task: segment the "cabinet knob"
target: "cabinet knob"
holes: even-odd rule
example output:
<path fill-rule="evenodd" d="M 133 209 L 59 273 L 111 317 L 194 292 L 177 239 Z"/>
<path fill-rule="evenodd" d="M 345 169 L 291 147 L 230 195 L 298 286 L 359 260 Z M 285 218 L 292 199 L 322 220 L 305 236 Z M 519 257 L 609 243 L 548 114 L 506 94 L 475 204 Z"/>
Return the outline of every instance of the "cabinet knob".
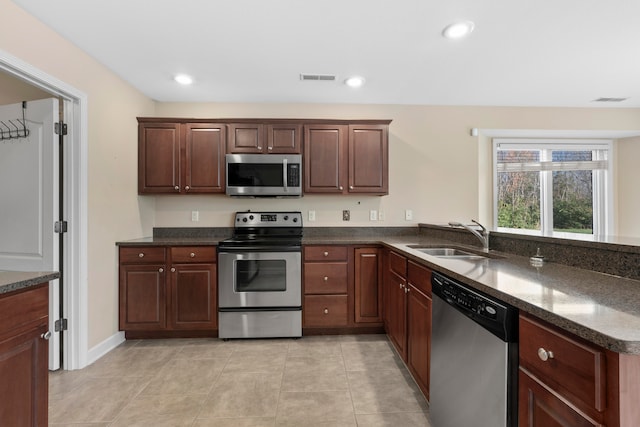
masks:
<path fill-rule="evenodd" d="M 339 190 L 343 191 L 341 190 L 343 190 L 343 186 L 339 186 Z"/>
<path fill-rule="evenodd" d="M 407 286 L 406 288 L 405 286 L 404 291 L 406 293 L 410 292 L 410 290 Z"/>
<path fill-rule="evenodd" d="M 324 314 L 329 314 L 329 309 L 327 308 L 324 309 Z"/>
<path fill-rule="evenodd" d="M 269 152 L 270 151 L 273 150 L 273 147 L 269 146 L 271 147 L 268 147 Z"/>
<path fill-rule="evenodd" d="M 188 186 L 185 186 L 185 190 L 187 191 L 190 190 L 190 186 L 186 185 Z"/>
<path fill-rule="evenodd" d="M 140 257 L 138 258 L 142 258 L 146 255 L 145 254 L 141 252 L 138 256 Z"/>
<path fill-rule="evenodd" d="M 326 258 L 329 254 L 326 250 L 323 254 Z"/>
<path fill-rule="evenodd" d="M 179 186 L 175 186 L 174 189 L 178 191 L 179 191 Z"/>
<path fill-rule="evenodd" d="M 195 257 L 195 253 L 191 252 L 193 253 L 190 253 L 190 257 L 193 258 Z"/>
<path fill-rule="evenodd" d="M 44 332 L 46 333 L 41 334 L 41 338 L 45 340 L 49 340 L 52 335 L 53 334 L 49 331 Z"/>
<path fill-rule="evenodd" d="M 351 184 L 349 187 L 350 190 L 353 190 L 354 188 Z"/>
<path fill-rule="evenodd" d="M 553 351 L 545 350 L 543 347 L 539 348 L 537 352 L 538 356 L 541 360 L 545 362 L 549 359 L 555 358 L 554 357 Z"/>
<path fill-rule="evenodd" d="M 400 290 L 401 289 L 405 286 L 401 283 L 399 285 Z"/>
<path fill-rule="evenodd" d="M 328 276 L 326 276 L 322 279 L 326 282 L 328 281 Z"/>
<path fill-rule="evenodd" d="M 262 147 L 260 146 L 257 147 L 258 150 L 262 150 Z"/>
<path fill-rule="evenodd" d="M 164 271 L 164 269 L 163 268 L 159 268 L 158 272 L 159 271 L 161 273 L 165 272 Z"/>
<path fill-rule="evenodd" d="M 173 267 L 169 270 L 172 272 L 175 272 L 176 271 L 175 267 Z"/>

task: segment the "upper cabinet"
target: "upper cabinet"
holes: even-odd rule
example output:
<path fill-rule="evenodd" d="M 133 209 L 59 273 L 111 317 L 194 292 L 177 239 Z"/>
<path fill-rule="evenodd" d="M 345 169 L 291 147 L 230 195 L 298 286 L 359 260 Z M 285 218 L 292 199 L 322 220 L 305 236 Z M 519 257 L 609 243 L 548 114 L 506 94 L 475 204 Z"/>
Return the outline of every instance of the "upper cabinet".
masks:
<path fill-rule="evenodd" d="M 293 123 L 289 124 L 285 123 L 232 123 L 228 125 L 229 133 L 227 148 L 228 153 L 264 153 L 269 154 L 273 153 L 284 154 L 300 154 L 302 150 L 302 125 Z"/>
<path fill-rule="evenodd" d="M 360 124 L 305 124 L 304 155 L 305 170 L 304 193 L 362 194 L 383 195 L 388 194 L 388 122 L 378 123 L 367 122 Z"/>
<path fill-rule="evenodd" d="M 138 160 L 138 194 L 160 194 L 225 193 L 225 154 L 242 153 L 271 154 L 303 154 L 304 194 L 357 194 L 388 195 L 388 132 L 389 120 L 352 120 L 274 119 L 224 119 L 138 118 L 139 125 Z"/>
<path fill-rule="evenodd" d="M 177 194 L 200 193 L 224 193 L 224 160 L 226 136 L 226 125 L 218 123 L 182 123 L 139 120 L 138 173 L 138 193 L 143 194 Z"/>

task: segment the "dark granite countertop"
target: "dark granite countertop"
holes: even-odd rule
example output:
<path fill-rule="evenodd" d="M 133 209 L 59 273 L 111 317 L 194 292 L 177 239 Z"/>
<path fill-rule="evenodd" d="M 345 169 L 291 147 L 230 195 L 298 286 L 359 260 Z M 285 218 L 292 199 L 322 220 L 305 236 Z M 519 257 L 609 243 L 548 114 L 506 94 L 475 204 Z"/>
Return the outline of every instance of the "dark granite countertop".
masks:
<path fill-rule="evenodd" d="M 444 245 L 475 249 L 479 248 L 436 238 L 404 233 L 400 235 L 354 232 L 337 235 L 323 235 L 319 233 L 310 233 L 303 238 L 303 244 L 348 244 L 357 245 L 380 244 L 397 251 L 414 261 L 513 305 L 523 311 L 534 315 L 600 346 L 621 353 L 640 354 L 640 281 L 554 263 L 546 263 L 541 267 L 532 267 L 527 257 L 491 251 L 492 257 L 471 260 L 438 258 L 424 254 L 410 247 L 416 245 Z M 121 242 L 118 245 L 215 245 L 225 237 L 160 237 Z"/>
<path fill-rule="evenodd" d="M 13 271 L 0 271 L 0 295 L 14 291 L 27 288 L 33 286 L 59 278 L 59 272 L 35 272 Z"/>

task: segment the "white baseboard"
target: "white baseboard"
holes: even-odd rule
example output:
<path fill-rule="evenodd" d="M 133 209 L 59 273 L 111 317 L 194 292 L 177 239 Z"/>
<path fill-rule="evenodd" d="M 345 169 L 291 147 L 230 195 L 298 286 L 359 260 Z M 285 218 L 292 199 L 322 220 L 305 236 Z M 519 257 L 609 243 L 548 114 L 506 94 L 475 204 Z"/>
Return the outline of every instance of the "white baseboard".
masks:
<path fill-rule="evenodd" d="M 87 366 L 92 364 L 99 359 L 125 341 L 125 334 L 121 331 L 113 335 L 89 350 L 87 356 Z"/>

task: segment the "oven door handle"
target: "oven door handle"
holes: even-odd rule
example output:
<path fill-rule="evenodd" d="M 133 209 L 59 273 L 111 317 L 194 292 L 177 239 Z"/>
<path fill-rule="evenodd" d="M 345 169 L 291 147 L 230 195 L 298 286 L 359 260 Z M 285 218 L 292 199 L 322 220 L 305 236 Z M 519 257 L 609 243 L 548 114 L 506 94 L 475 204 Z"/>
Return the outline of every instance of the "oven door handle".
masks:
<path fill-rule="evenodd" d="M 289 191 L 288 190 L 288 162 L 286 158 L 284 158 L 283 161 L 283 187 L 285 192 Z"/>

